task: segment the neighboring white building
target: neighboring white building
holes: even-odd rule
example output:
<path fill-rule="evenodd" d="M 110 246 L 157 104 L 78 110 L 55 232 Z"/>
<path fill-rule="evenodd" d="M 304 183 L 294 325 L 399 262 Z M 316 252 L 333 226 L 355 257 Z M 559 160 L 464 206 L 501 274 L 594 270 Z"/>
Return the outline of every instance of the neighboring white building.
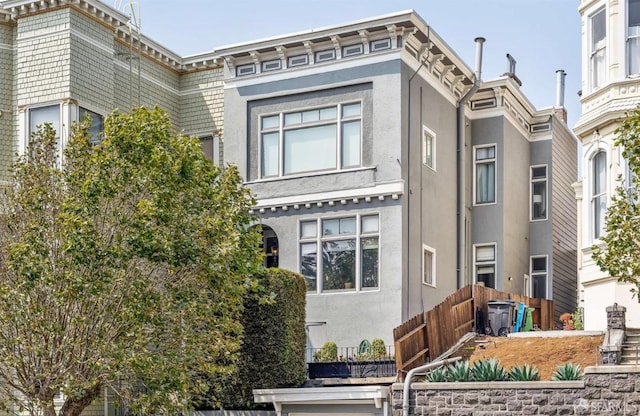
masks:
<path fill-rule="evenodd" d="M 578 203 L 578 262 L 580 298 L 585 312 L 585 329 L 592 330 L 606 328 L 606 307 L 616 303 L 627 308 L 627 327 L 640 327 L 640 304 L 630 293 L 631 285 L 617 283 L 617 279 L 600 270 L 592 258 L 592 247 L 598 244 L 604 230 L 606 210 L 616 187 L 620 185 L 619 176 L 628 177 L 626 163 L 621 154 L 621 149 L 614 147 L 615 131 L 627 112 L 634 110 L 640 102 L 640 0 L 581 0 L 579 10 L 582 20 L 582 113 L 574 130 L 582 144 L 582 179 L 576 186 L 576 195 Z"/>

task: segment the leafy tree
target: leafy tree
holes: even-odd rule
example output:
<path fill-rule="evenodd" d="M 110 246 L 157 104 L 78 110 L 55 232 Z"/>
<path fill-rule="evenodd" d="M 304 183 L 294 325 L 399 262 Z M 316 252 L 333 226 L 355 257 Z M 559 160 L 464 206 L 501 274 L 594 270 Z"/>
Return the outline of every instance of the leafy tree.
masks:
<path fill-rule="evenodd" d="M 167 116 L 162 110 L 138 108 L 127 114 L 116 112 L 106 119 L 103 142 L 92 146 L 86 124 L 74 130 L 61 161 L 57 159 L 55 131 L 48 125 L 41 127 L 26 153 L 16 161 L 0 219 L 0 394 L 7 406 L 46 416 L 77 415 L 108 387 L 137 414 L 172 413 L 189 409 L 200 394 L 216 401 L 216 391 L 206 391 L 209 378 L 232 371 L 239 351 L 242 328 L 239 319 L 244 292 L 255 283 L 249 277 L 261 263 L 256 232 L 248 211 L 253 202 L 235 168 L 218 169 L 204 157 L 198 142 L 174 132 Z M 54 408 L 54 397 L 62 392 L 63 406 Z"/>
<path fill-rule="evenodd" d="M 617 188 L 612 198 L 606 217 L 605 235 L 601 237 L 601 244 L 594 246 L 593 257 L 599 267 L 622 282 L 630 283 L 635 286 L 631 290 L 634 296 L 638 295 L 640 288 L 640 233 L 640 200 L 637 193 L 640 187 L 640 110 L 635 110 L 622 123 L 615 132 L 617 136 L 614 144 L 622 149 L 622 155 L 627 162 L 631 173 Z"/>

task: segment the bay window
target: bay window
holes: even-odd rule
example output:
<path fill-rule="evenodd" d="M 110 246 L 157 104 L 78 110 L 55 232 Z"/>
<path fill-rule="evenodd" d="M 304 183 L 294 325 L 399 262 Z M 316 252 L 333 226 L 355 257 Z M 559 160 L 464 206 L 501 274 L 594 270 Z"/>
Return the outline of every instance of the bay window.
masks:
<path fill-rule="evenodd" d="M 56 137 L 59 137 L 61 132 L 60 125 L 61 127 L 61 120 L 60 105 L 55 105 L 30 108 L 28 113 L 29 121 L 29 140 L 37 132 L 38 128 L 46 123 L 50 123 L 56 132 Z"/>
<path fill-rule="evenodd" d="M 319 292 L 352 290 L 364 290 L 378 287 L 379 243 L 379 215 L 361 215 L 345 217 L 307 220 L 300 222 L 299 261 L 301 274 L 305 277 L 308 292 Z"/>
<path fill-rule="evenodd" d="M 606 71 L 606 9 L 602 9 L 593 15 L 592 14 L 590 21 L 590 35 L 591 39 L 590 46 L 590 56 L 591 88 L 593 89 L 601 87 L 605 83 Z"/>
<path fill-rule="evenodd" d="M 103 117 L 99 114 L 86 109 L 79 107 L 79 120 L 80 122 L 84 121 L 85 117 L 89 117 L 91 121 L 91 125 L 89 130 L 90 138 L 92 144 L 97 144 L 101 141 L 100 136 L 104 129 L 103 121 Z"/>
<path fill-rule="evenodd" d="M 361 166 L 362 136 L 362 106 L 360 102 L 352 102 L 300 111 L 286 112 L 261 117 L 260 124 L 260 176 L 264 178 L 298 174 L 309 172 L 347 169 Z"/>

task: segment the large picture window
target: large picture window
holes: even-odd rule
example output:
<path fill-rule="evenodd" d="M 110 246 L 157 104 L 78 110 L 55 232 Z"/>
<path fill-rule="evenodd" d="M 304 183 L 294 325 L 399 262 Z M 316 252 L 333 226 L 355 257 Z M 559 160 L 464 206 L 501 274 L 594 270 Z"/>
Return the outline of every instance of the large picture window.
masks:
<path fill-rule="evenodd" d="M 60 127 L 61 124 L 60 119 L 60 105 L 52 105 L 48 106 L 30 108 L 28 114 L 29 118 L 29 139 L 37 132 L 38 128 L 46 123 L 50 123 L 56 132 L 56 137 L 59 137 L 61 132 Z"/>
<path fill-rule="evenodd" d="M 593 89 L 601 87 L 605 83 L 606 71 L 606 9 L 602 9 L 591 16 L 590 23 L 590 35 L 591 39 L 590 46 L 590 56 L 591 86 Z"/>
<path fill-rule="evenodd" d="M 361 122 L 362 114 L 362 106 L 360 102 L 352 102 L 301 111 L 287 112 L 260 117 L 260 174 L 263 178 L 297 174 L 309 172 L 345 169 L 361 166 L 362 130 Z"/>
<path fill-rule="evenodd" d="M 606 155 L 605 151 L 600 151 L 593 157 L 591 162 L 592 166 L 592 181 L 591 204 L 592 228 L 593 238 L 596 239 L 600 238 L 604 232 L 607 203 L 607 178 Z"/>
<path fill-rule="evenodd" d="M 353 216 L 338 218 L 317 219 L 300 222 L 300 271 L 306 279 L 308 292 L 314 292 L 365 290 L 378 287 L 379 241 L 379 216 L 375 214 Z"/>
<path fill-rule="evenodd" d="M 474 152 L 475 198 L 475 203 L 480 204 L 495 203 L 496 201 L 496 145 L 489 146 L 478 146 L 474 148 Z"/>
<path fill-rule="evenodd" d="M 547 218 L 547 165 L 543 166 L 534 166 L 530 168 L 531 188 L 531 206 L 530 210 L 531 214 L 531 220 L 543 220 Z"/>

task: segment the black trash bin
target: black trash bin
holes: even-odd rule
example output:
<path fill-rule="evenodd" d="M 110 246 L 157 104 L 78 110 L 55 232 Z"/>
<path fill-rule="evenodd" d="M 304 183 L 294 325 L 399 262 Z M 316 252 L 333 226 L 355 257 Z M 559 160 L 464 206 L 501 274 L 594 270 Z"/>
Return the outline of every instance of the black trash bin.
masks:
<path fill-rule="evenodd" d="M 513 332 L 515 321 L 516 302 L 509 300 L 492 300 L 487 302 L 488 310 L 488 319 L 490 328 L 494 335 L 499 336 L 505 336 L 509 333 Z"/>

